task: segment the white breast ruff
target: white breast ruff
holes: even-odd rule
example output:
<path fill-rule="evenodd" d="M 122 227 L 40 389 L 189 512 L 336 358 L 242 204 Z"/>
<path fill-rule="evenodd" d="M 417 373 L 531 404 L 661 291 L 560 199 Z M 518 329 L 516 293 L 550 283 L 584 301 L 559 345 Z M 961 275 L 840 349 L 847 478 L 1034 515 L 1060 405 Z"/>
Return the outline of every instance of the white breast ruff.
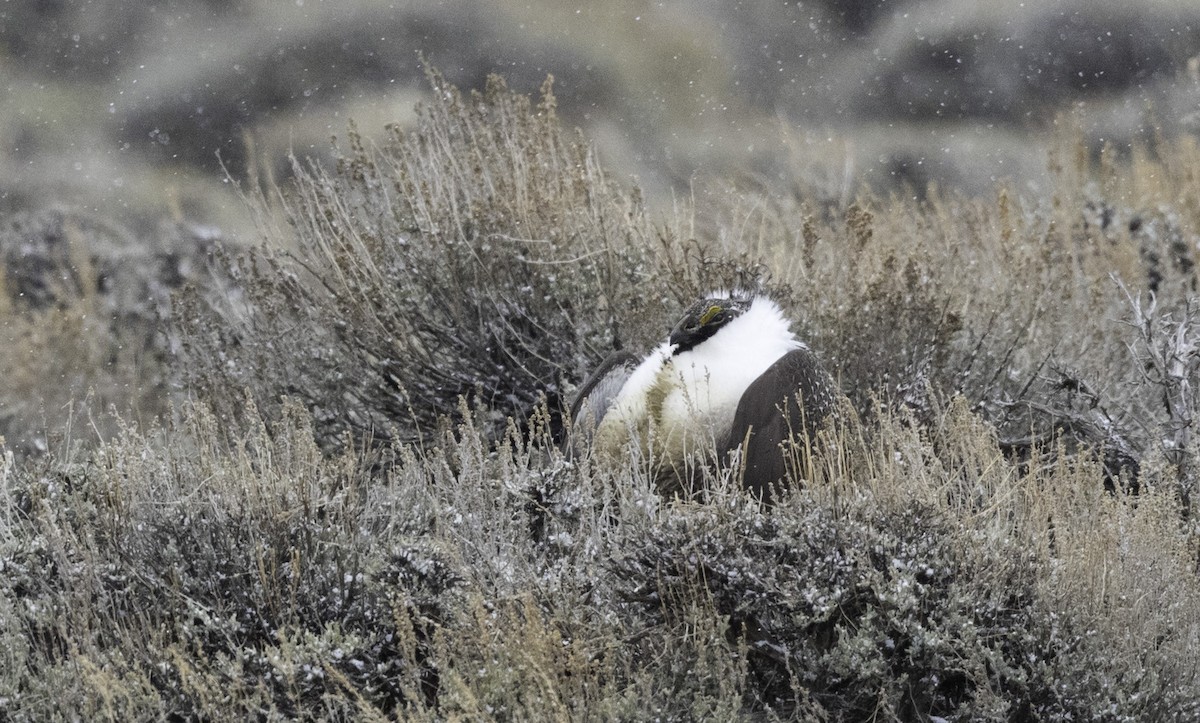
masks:
<path fill-rule="evenodd" d="M 803 346 L 790 331 L 788 322 L 777 305 L 767 297 L 756 297 L 747 311 L 721 328 L 711 337 L 688 351 L 673 356 L 674 346 L 667 342 L 656 348 L 632 373 L 597 431 L 596 444 L 602 449 L 617 453 L 632 437 L 644 453 L 652 451 L 661 461 L 674 465 L 681 463 L 691 451 L 709 448 L 727 435 L 740 399 L 749 385 L 786 353 Z"/>
<path fill-rule="evenodd" d="M 675 347 L 668 342 L 664 342 L 653 350 L 632 372 L 603 419 L 596 433 L 595 446 L 616 453 L 631 436 L 639 438 L 649 433 L 648 393 Z M 646 440 L 641 440 L 644 448 Z"/>

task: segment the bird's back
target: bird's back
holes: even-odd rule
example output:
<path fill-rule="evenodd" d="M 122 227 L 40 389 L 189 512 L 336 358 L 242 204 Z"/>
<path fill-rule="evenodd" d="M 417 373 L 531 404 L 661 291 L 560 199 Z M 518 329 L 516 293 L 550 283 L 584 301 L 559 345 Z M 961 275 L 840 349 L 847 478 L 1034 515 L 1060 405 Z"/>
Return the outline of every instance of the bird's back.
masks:
<path fill-rule="evenodd" d="M 834 380 L 811 351 L 801 347 L 781 357 L 746 389 L 737 407 L 725 446 L 731 452 L 745 443 L 743 486 L 758 496 L 768 500 L 770 487 L 782 483 L 791 476 L 802 475 L 812 459 L 812 453 L 818 443 L 817 434 L 831 417 L 837 414 L 842 396 Z"/>

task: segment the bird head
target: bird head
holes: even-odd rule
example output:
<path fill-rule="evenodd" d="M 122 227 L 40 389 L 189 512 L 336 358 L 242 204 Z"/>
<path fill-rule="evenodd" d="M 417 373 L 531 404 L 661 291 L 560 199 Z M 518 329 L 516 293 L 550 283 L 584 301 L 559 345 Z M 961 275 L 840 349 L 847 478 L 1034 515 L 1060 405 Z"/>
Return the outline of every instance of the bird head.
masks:
<path fill-rule="evenodd" d="M 722 328 L 749 309 L 753 300 L 752 297 L 736 294 L 720 295 L 714 294 L 693 304 L 670 333 L 669 342 L 675 346 L 675 355 L 692 349 L 710 338 Z"/>

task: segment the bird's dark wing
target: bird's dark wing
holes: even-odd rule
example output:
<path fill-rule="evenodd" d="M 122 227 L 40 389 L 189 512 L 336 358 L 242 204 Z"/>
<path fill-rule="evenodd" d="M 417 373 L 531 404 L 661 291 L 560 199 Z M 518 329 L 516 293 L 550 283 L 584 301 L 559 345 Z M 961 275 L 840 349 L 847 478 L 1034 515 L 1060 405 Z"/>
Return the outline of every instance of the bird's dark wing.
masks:
<path fill-rule="evenodd" d="M 628 351 L 616 351 L 609 355 L 593 372 L 580 388 L 570 408 L 570 416 L 572 428 L 570 447 L 577 450 L 580 435 L 587 437 L 597 427 L 616 397 L 639 362 L 638 358 Z M 590 428 L 586 431 L 580 428 L 584 425 Z"/>
<path fill-rule="evenodd" d="M 787 478 L 789 469 L 796 471 L 797 465 L 805 464 L 803 457 L 816 441 L 816 434 L 829 416 L 837 410 L 841 394 L 832 378 L 810 350 L 802 348 L 787 353 L 750 384 L 739 401 L 728 438 L 727 449 L 736 449 L 745 442 L 744 456 L 744 486 L 763 499 L 768 498 L 770 485 L 777 484 Z"/>

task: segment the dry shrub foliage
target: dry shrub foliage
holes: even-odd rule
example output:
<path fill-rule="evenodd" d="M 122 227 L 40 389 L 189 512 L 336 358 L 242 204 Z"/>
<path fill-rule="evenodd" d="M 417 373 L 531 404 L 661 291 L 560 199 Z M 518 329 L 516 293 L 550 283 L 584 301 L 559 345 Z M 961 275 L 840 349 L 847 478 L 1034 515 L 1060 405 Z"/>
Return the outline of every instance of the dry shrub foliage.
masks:
<path fill-rule="evenodd" d="M 654 225 L 634 195 L 608 183 L 585 144 L 561 135 L 548 89 L 536 105 L 493 82 L 483 95 L 462 96 L 433 76 L 436 93 L 418 128 L 375 150 L 356 142 L 335 172 L 299 167 L 290 193 L 256 199 L 270 245 L 230 263 L 241 295 L 211 308 L 198 293 L 183 303 L 184 375 L 195 398 L 161 428 L 131 429 L 87 455 L 0 464 L 0 710 L 9 718 L 646 719 L 1190 720 L 1200 716 L 1200 579 L 1194 502 L 1196 327 L 1192 303 L 1200 150 L 1189 140 L 1119 160 L 1108 149 L 1092 159 L 1067 138 L 1054 163 L 1055 194 L 1040 204 L 1000 189 L 992 200 L 863 196 L 849 208 L 745 193 Z M 554 399 L 614 345 L 642 350 L 663 334 L 681 304 L 707 285 L 765 285 L 784 302 L 868 421 L 842 429 L 838 447 L 808 483 L 764 510 L 727 478 L 712 478 L 698 500 L 664 499 L 641 464 L 601 465 L 557 451 Z M 1138 470 L 1138 495 L 1116 484 Z"/>
<path fill-rule="evenodd" d="M 637 194 L 619 189 L 607 180 L 588 144 L 560 130 L 549 80 L 538 103 L 508 91 L 494 76 L 484 91 L 464 96 L 431 73 L 435 100 L 419 110 L 419 127 L 408 133 L 395 128 L 383 148 L 367 148 L 352 129 L 348 149 L 332 172 L 295 162 L 295 182 L 284 196 L 256 199 L 269 249 L 235 262 L 246 291 L 245 305 L 220 317 L 198 314 L 185 317 L 197 325 L 188 331 L 190 383 L 224 415 L 240 406 L 240 389 L 249 388 L 265 406 L 276 404 L 281 392 L 298 399 L 315 412 L 325 441 L 348 429 L 409 440 L 427 437 L 464 396 L 477 399 L 497 412 L 487 422 L 498 433 L 506 415 L 526 416 L 543 394 L 555 409 L 568 386 L 609 349 L 633 342 L 642 344 L 657 335 L 662 305 L 682 303 L 662 282 L 658 254 L 674 254 L 676 243 L 656 234 Z"/>

